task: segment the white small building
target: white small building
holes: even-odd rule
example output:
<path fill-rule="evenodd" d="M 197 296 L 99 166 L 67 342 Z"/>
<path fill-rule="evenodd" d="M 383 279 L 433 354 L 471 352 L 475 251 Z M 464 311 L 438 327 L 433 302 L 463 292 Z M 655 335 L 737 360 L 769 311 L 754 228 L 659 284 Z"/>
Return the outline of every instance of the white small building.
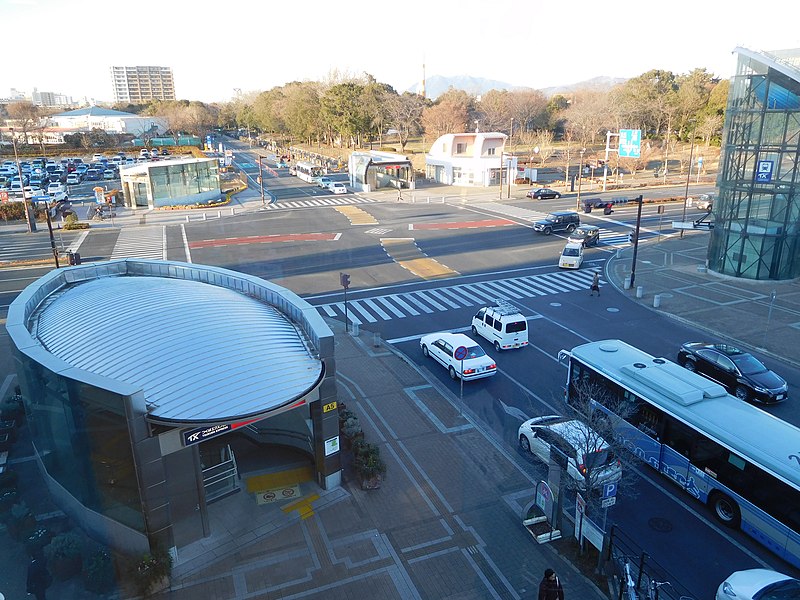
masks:
<path fill-rule="evenodd" d="M 158 134 L 164 133 L 167 129 L 166 121 L 159 117 L 142 116 L 115 110 L 91 106 L 91 107 L 64 112 L 50 116 L 48 120 L 53 126 L 72 132 L 88 132 L 94 129 L 101 129 L 107 133 L 126 133 L 138 136 L 155 128 Z"/>
<path fill-rule="evenodd" d="M 212 203 L 220 200 L 222 196 L 219 177 L 219 164 L 217 158 L 184 158 L 153 162 L 147 162 L 120 169 L 120 178 L 126 205 L 134 209 L 153 209 L 161 207 Z"/>
<path fill-rule="evenodd" d="M 441 184 L 467 186 L 486 187 L 500 184 L 501 170 L 505 171 L 502 175 L 504 185 L 510 175 L 514 180 L 517 169 L 517 157 L 504 153 L 506 135 L 499 132 L 473 132 L 441 135 L 434 143 L 426 155 L 426 178 Z"/>

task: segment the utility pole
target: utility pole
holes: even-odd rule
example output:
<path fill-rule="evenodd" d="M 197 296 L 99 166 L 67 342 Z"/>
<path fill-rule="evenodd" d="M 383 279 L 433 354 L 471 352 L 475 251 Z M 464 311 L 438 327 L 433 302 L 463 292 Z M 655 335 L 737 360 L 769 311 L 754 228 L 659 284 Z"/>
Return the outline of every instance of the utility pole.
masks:
<path fill-rule="evenodd" d="M 14 132 L 14 128 L 9 128 L 11 136 L 17 170 L 20 182 L 23 205 L 26 218 L 26 221 L 29 233 L 35 233 L 37 230 L 35 220 L 35 214 L 26 196 L 24 180 L 19 159 L 16 142 L 16 138 Z"/>
<path fill-rule="evenodd" d="M 683 207 L 682 218 L 682 222 L 685 222 L 686 218 L 686 211 L 688 199 L 688 191 L 692 168 L 695 127 L 694 124 L 692 128 L 691 139 L 690 154 L 688 168 Z M 683 239 L 684 230 L 681 228 L 680 234 L 680 238 Z M 695 119 L 691 119 L 690 122 L 695 122 Z"/>
<path fill-rule="evenodd" d="M 259 172 L 258 181 L 260 185 L 260 190 L 262 203 L 262 207 L 266 206 L 265 200 L 265 196 L 263 178 L 263 166 L 262 161 L 263 157 L 259 154 Z"/>
<path fill-rule="evenodd" d="M 638 204 L 637 211 L 637 216 L 634 237 L 635 235 L 631 272 L 631 288 L 633 288 L 635 281 L 635 272 L 639 241 L 640 226 L 643 201 L 643 195 L 639 195 L 635 200 Z"/>
<path fill-rule="evenodd" d="M 607 185 L 607 173 L 609 156 L 610 146 L 610 141 L 612 134 L 609 129 L 606 136 L 605 159 L 603 167 L 603 187 L 602 191 L 605 192 Z"/>
<path fill-rule="evenodd" d="M 582 178 L 583 160 L 586 148 L 582 148 L 580 151 L 580 158 L 578 176 L 578 188 L 576 206 L 576 210 L 580 210 L 581 186 L 582 182 Z"/>

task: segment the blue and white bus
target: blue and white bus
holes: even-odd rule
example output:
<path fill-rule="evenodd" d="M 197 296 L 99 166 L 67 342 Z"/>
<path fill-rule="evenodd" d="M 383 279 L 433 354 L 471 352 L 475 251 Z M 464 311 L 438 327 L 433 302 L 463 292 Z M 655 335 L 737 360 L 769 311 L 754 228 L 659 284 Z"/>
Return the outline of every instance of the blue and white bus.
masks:
<path fill-rule="evenodd" d="M 566 401 L 572 405 L 584 405 L 588 394 L 593 405 L 609 415 L 616 434 L 636 456 L 671 479 L 698 500 L 708 505 L 717 519 L 729 527 L 737 527 L 794 566 L 800 567 L 800 429 L 730 395 L 722 387 L 663 358 L 656 358 L 619 340 L 606 340 L 584 344 L 559 353 L 559 360 L 568 363 Z"/>
<path fill-rule="evenodd" d="M 311 163 L 301 161 L 296 164 L 294 168 L 295 172 L 294 174 L 299 178 L 310 183 L 317 183 L 320 178 L 325 174 L 325 169 L 321 166 L 315 165 Z"/>

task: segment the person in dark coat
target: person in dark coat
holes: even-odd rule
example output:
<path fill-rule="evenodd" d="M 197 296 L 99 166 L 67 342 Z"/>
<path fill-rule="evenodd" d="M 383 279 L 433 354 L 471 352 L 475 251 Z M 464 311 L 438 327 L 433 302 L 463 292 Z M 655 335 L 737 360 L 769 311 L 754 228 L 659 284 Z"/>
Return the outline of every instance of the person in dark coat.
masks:
<path fill-rule="evenodd" d="M 26 590 L 28 594 L 34 595 L 37 600 L 46 600 L 46 589 L 51 585 L 51 576 L 46 567 L 42 555 L 33 556 L 28 566 L 27 577 L 27 585 Z"/>
<path fill-rule="evenodd" d="M 538 600 L 564 600 L 564 592 L 560 581 L 557 575 L 553 569 L 547 568 L 544 573 L 544 576 L 540 583 L 539 588 Z"/>
<path fill-rule="evenodd" d="M 600 294 L 599 279 L 599 273 L 595 271 L 591 285 L 590 292 L 590 296 L 594 295 L 594 292 L 597 292 L 598 298 Z"/>

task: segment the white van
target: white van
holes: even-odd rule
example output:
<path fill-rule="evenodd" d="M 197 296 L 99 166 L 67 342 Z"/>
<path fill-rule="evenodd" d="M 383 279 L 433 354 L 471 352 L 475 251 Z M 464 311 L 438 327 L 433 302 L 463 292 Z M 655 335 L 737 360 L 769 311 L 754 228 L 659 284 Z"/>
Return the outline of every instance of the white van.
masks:
<path fill-rule="evenodd" d="M 583 260 L 583 244 L 569 242 L 564 248 L 559 259 L 559 268 L 579 269 Z"/>
<path fill-rule="evenodd" d="M 481 308 L 472 320 L 471 330 L 474 335 L 480 335 L 492 343 L 496 351 L 528 346 L 528 333 L 527 320 L 515 306 L 504 300 L 498 300 L 494 305 Z"/>

